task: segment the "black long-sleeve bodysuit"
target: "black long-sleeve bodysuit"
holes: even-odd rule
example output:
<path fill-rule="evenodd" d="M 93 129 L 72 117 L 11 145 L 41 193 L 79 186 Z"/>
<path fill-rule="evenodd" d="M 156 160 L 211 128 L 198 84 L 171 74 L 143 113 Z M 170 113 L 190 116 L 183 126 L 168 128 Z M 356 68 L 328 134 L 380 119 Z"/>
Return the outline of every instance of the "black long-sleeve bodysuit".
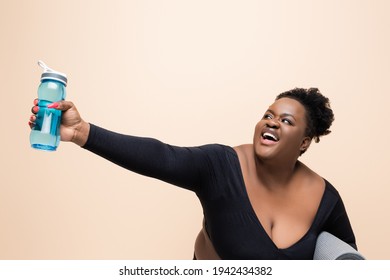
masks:
<path fill-rule="evenodd" d="M 309 230 L 298 242 L 285 249 L 279 249 L 268 236 L 257 217 L 248 198 L 238 157 L 234 149 L 225 145 L 213 144 L 196 147 L 178 147 L 165 144 L 155 139 L 123 135 L 106 130 L 91 124 L 90 134 L 84 148 L 113 162 L 125 168 L 143 175 L 156 178 L 164 181 L 195 192 L 202 205 L 208 234 L 213 243 L 216 250 L 221 259 L 312 259 L 318 234 L 323 231 L 328 231 L 356 248 L 355 237 L 342 201 L 337 191 L 329 182 L 325 180 L 325 191 L 315 218 Z"/>

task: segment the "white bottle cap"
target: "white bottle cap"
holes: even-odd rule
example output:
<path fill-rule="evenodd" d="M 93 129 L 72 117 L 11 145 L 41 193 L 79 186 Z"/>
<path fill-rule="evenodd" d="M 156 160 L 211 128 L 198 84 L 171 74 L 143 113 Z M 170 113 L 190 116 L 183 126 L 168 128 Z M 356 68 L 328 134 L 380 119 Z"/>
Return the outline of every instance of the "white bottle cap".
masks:
<path fill-rule="evenodd" d="M 41 76 L 41 81 L 49 79 L 58 81 L 62 83 L 66 86 L 67 84 L 67 79 L 66 74 L 56 71 L 48 67 L 43 61 L 39 60 L 38 63 L 38 64 L 42 69 L 43 67 L 43 72 Z"/>

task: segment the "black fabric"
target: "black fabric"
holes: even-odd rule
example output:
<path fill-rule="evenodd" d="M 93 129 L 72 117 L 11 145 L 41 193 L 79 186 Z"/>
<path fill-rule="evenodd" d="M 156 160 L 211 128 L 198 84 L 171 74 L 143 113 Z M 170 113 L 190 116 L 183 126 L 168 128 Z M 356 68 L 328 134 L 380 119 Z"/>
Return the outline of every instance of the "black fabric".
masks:
<path fill-rule="evenodd" d="M 201 202 L 205 218 L 207 231 L 219 256 L 223 259 L 312 259 L 317 237 L 323 230 L 331 233 L 349 244 L 356 249 L 355 238 L 343 203 L 337 191 L 329 182 L 325 180 L 325 191 L 313 223 L 307 233 L 297 242 L 288 248 L 282 249 L 278 248 L 268 236 L 257 217 L 250 203 L 245 186 L 238 157 L 233 147 L 217 144 L 212 144 L 195 147 L 179 147 L 165 144 L 155 139 L 124 135 L 109 131 L 91 124 L 90 135 L 84 148 L 134 172 L 161 180 L 195 192 Z"/>

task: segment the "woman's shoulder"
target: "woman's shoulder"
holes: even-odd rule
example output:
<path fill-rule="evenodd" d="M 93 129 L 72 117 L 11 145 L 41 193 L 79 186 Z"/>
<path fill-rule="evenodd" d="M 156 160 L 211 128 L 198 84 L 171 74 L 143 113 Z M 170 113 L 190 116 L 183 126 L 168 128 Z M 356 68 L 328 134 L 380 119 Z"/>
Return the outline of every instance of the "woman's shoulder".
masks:
<path fill-rule="evenodd" d="M 307 183 L 311 184 L 315 183 L 324 186 L 326 186 L 326 180 L 316 172 L 300 161 L 297 161 L 297 167 L 299 178 L 304 178 Z"/>
<path fill-rule="evenodd" d="M 250 159 L 253 159 L 254 157 L 253 145 L 251 144 L 241 144 L 243 145 L 235 146 L 232 149 L 235 153 L 238 158 L 240 163 L 243 168 L 248 168 L 251 162 Z"/>
<path fill-rule="evenodd" d="M 333 194 L 336 198 L 340 197 L 339 193 L 335 187 L 326 179 L 301 162 L 298 163 L 300 164 L 306 179 L 307 179 L 308 185 L 314 185 L 321 186 L 324 190 L 324 192 L 327 192 Z"/>
<path fill-rule="evenodd" d="M 301 162 L 299 162 L 306 174 L 308 174 L 308 178 L 312 178 L 311 179 L 322 183 L 320 184 L 325 185 L 325 187 L 334 192 L 337 192 L 336 188 L 326 179 L 319 174 L 315 171 L 310 168 L 306 165 Z"/>
<path fill-rule="evenodd" d="M 249 151 L 253 151 L 253 144 L 243 144 L 236 146 L 232 147 L 234 150 L 239 151 L 243 151 L 247 152 Z"/>
<path fill-rule="evenodd" d="M 240 145 L 232 147 L 232 148 L 237 154 L 240 158 L 247 158 L 245 159 L 252 157 L 253 159 L 253 144 L 243 144 L 241 145 Z"/>

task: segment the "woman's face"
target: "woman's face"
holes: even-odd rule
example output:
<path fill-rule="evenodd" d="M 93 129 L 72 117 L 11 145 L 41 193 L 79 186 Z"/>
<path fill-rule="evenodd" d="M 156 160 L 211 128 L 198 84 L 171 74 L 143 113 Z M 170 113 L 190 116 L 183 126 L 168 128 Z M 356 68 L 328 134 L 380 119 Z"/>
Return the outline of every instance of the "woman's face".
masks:
<path fill-rule="evenodd" d="M 295 160 L 300 156 L 301 152 L 309 147 L 311 140 L 312 139 L 305 134 L 307 125 L 306 116 L 306 111 L 303 105 L 299 102 L 290 98 L 282 98 L 275 101 L 267 110 L 262 118 L 257 124 L 255 128 L 254 139 L 254 147 L 257 158 L 264 159 L 278 158 L 282 160 Z"/>

